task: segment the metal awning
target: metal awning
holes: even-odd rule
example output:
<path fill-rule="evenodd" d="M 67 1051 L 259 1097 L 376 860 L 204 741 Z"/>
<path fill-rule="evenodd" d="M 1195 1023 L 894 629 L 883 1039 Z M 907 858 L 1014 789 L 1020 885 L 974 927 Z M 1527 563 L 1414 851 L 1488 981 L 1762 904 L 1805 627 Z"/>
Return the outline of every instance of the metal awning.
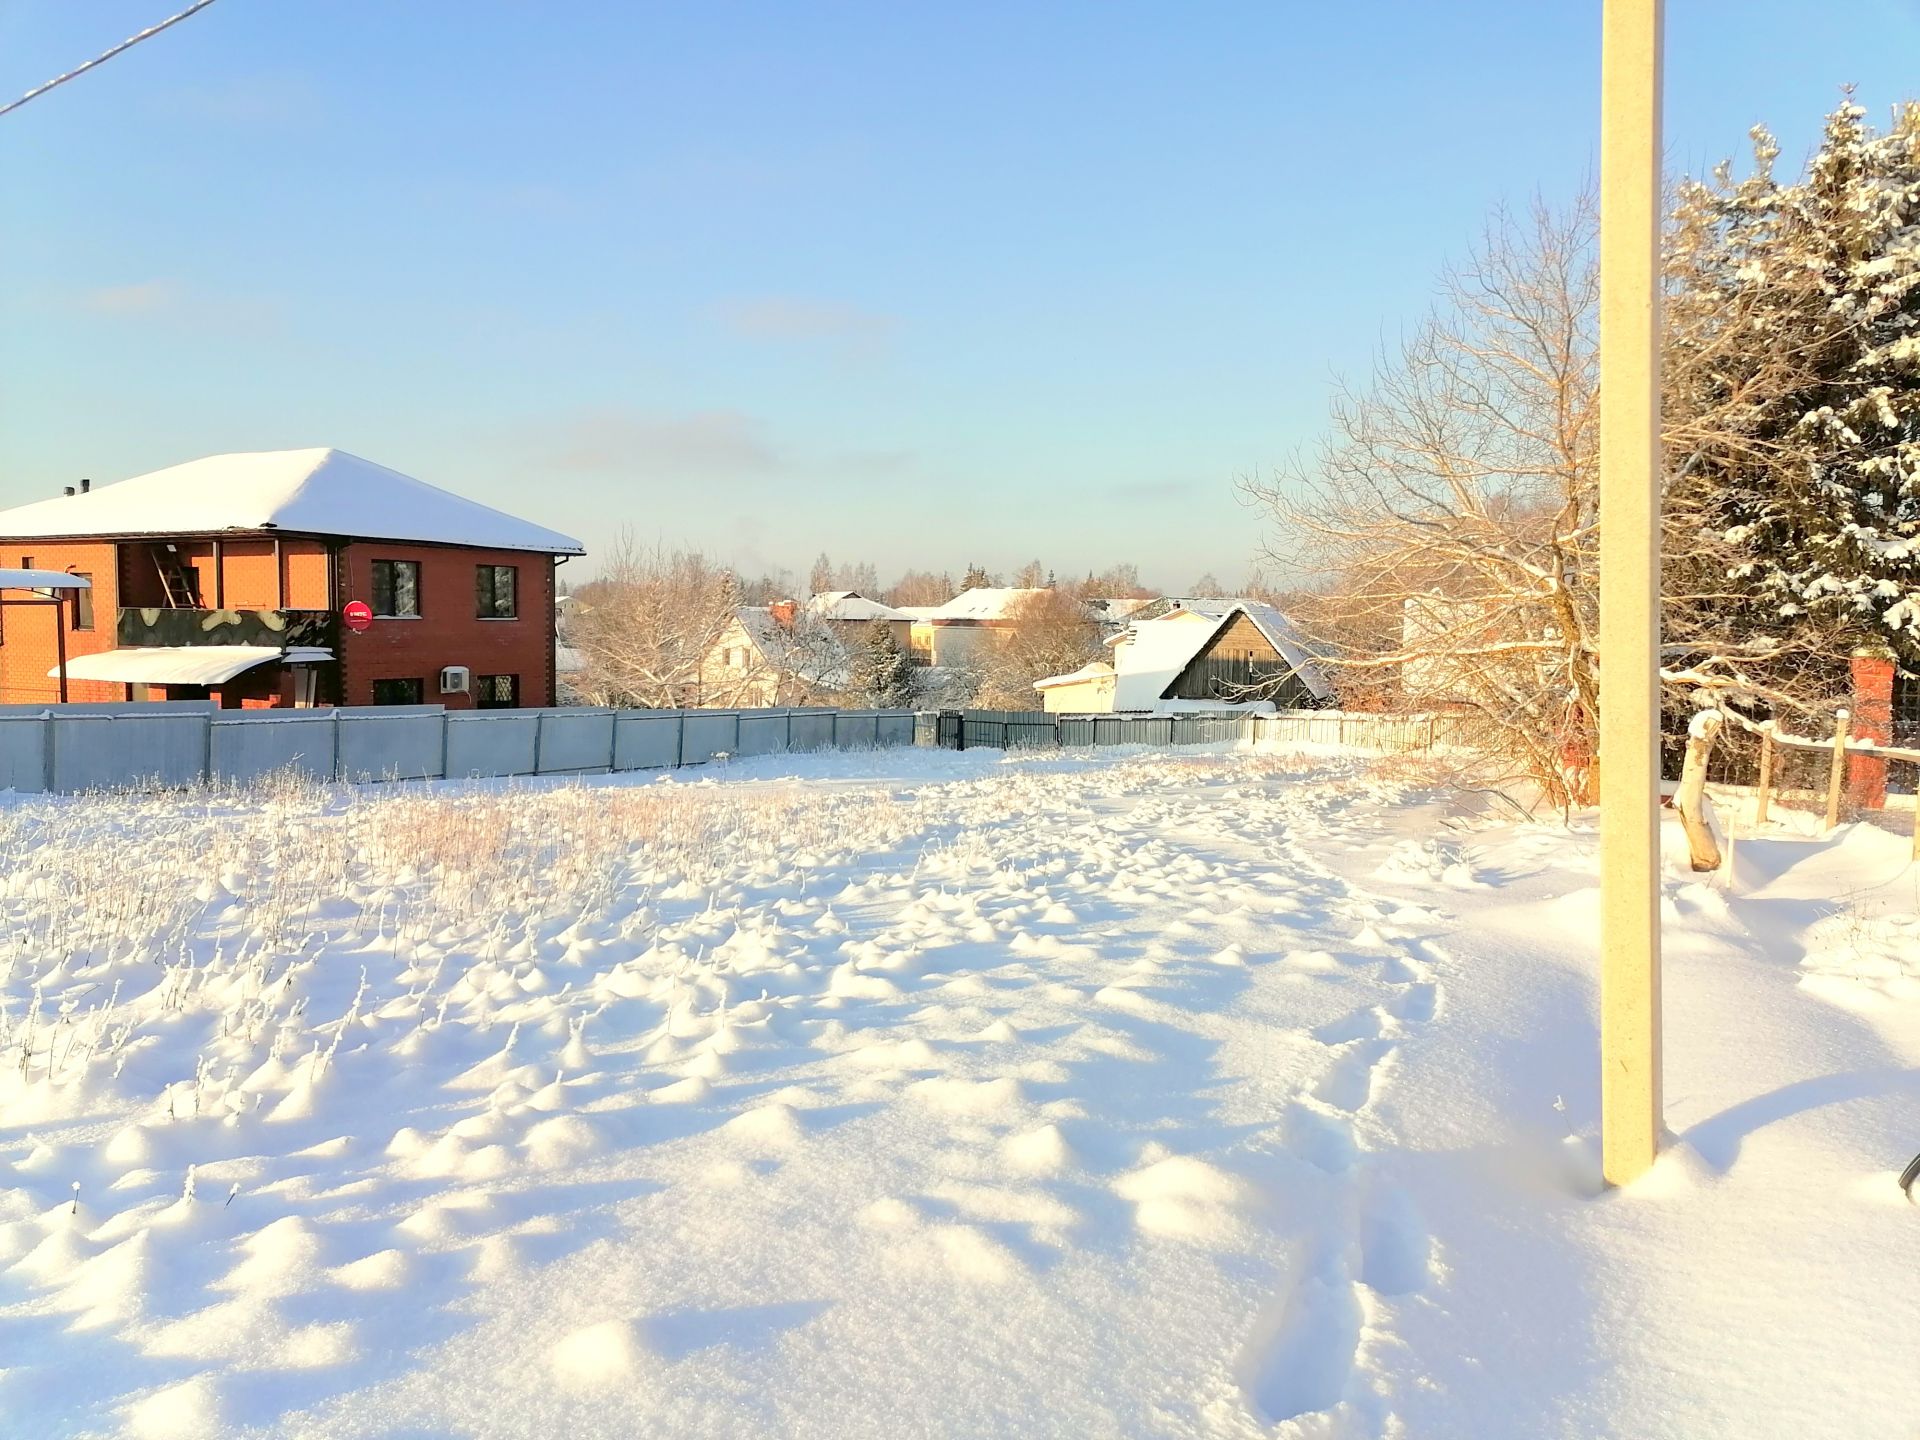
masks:
<path fill-rule="evenodd" d="M 325 647 L 205 646 L 123 648 L 77 657 L 67 662 L 65 669 L 67 678 L 136 684 L 216 685 L 223 683 L 247 670 L 266 663 L 305 664 L 325 663 L 333 659 L 332 651 Z M 56 678 L 61 672 L 57 666 L 46 673 Z"/>
<path fill-rule="evenodd" d="M 0 568 L 0 589 L 59 590 L 81 590 L 91 588 L 91 581 L 86 577 L 66 572 L 34 569 Z"/>

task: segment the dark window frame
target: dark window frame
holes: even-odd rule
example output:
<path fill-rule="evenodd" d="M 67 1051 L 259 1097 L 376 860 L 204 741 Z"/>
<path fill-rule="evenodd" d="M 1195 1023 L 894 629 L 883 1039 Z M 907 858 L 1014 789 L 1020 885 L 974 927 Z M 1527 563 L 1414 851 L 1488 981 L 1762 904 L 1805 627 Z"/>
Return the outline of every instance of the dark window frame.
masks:
<path fill-rule="evenodd" d="M 95 609 L 91 584 L 92 577 L 89 572 L 71 572 L 76 578 L 88 580 L 89 584 L 84 588 L 77 588 L 69 592 L 68 619 L 70 632 L 91 632 L 95 627 Z"/>
<path fill-rule="evenodd" d="M 475 683 L 475 704 L 478 709 L 512 709 L 520 707 L 519 677 L 517 673 L 477 676 Z M 499 693 L 503 680 L 505 684 L 506 695 L 503 699 Z"/>
<path fill-rule="evenodd" d="M 376 705 L 401 705 L 425 703 L 426 688 L 424 678 L 418 677 L 385 677 L 372 680 L 372 703 Z M 409 687 L 412 698 L 382 698 L 382 688 L 390 690 L 394 687 Z"/>
<path fill-rule="evenodd" d="M 376 617 L 388 619 L 421 618 L 422 612 L 421 596 L 422 566 L 419 560 L 375 558 L 371 563 L 371 606 Z M 403 572 L 410 572 L 412 610 L 396 609 L 403 601 L 401 578 Z"/>
<path fill-rule="evenodd" d="M 475 618 L 517 620 L 518 565 L 478 564 L 476 568 L 475 603 Z M 502 595 L 501 578 L 505 576 L 504 596 Z"/>

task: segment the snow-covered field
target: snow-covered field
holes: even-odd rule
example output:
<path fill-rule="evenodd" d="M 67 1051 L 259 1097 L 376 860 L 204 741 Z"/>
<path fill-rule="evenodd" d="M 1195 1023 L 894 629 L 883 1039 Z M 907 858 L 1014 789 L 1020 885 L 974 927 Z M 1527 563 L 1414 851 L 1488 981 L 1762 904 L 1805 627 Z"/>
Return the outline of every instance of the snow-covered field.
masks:
<path fill-rule="evenodd" d="M 0 801 L 0 1435 L 508 1437 L 751 1436 L 1850 1436 L 1911 1434 L 1920 1419 L 1920 1216 L 1893 1183 L 1920 1136 L 1920 925 L 1905 839 L 1869 829 L 1739 841 L 1732 882 L 1673 874 L 1668 908 L 1668 1154 L 1643 1183 L 1601 1196 L 1596 1185 L 1595 884 L 1589 830 L 1519 824 L 1422 790 L 1419 775 L 1349 762 L 1225 754 L 1023 758 L 910 751 L 745 764 L 690 776 L 522 786 Z"/>

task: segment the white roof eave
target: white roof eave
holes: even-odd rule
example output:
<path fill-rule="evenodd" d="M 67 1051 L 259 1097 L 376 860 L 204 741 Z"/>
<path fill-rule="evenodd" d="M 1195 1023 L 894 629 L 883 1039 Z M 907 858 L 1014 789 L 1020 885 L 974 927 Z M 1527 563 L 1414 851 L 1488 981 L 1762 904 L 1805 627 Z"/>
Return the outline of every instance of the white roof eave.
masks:
<path fill-rule="evenodd" d="M 149 684 L 216 685 L 229 681 L 245 671 L 267 663 L 303 664 L 324 663 L 334 659 L 331 650 L 321 647 L 207 646 L 130 647 L 74 657 L 65 664 L 65 676 L 70 680 L 92 680 L 112 683 Z M 50 679 L 62 674 L 57 665 L 46 673 Z"/>

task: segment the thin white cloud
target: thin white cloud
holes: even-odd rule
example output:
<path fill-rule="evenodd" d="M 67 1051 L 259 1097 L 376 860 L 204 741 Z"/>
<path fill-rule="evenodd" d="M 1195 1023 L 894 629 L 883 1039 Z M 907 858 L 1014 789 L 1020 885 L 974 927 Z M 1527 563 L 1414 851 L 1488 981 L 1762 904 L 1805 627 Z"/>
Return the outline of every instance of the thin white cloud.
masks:
<path fill-rule="evenodd" d="M 650 413 L 615 407 L 584 411 L 533 426 L 527 436 L 531 463 L 558 470 L 627 474 L 644 478 L 743 478 L 767 474 L 780 469 L 784 461 L 766 439 L 762 422 L 740 412 L 725 409 L 675 414 Z"/>
<path fill-rule="evenodd" d="M 174 278 L 160 277 L 147 280 L 101 286 L 60 297 L 60 306 L 111 321 L 134 325 L 153 325 L 218 336 L 258 338 L 275 334 L 285 326 L 282 306 L 274 300 L 248 296 L 206 293 Z"/>
<path fill-rule="evenodd" d="M 851 358 L 865 358 L 881 352 L 891 341 L 898 327 L 898 317 L 837 302 L 822 302 L 789 297 L 770 296 L 732 300 L 721 305 L 718 312 L 721 323 L 734 334 L 753 340 L 830 346 Z"/>
<path fill-rule="evenodd" d="M 184 302 L 184 287 L 177 281 L 166 278 L 96 288 L 83 292 L 78 298 L 79 308 L 94 314 L 113 316 L 137 316 L 152 315 L 176 309 Z"/>

